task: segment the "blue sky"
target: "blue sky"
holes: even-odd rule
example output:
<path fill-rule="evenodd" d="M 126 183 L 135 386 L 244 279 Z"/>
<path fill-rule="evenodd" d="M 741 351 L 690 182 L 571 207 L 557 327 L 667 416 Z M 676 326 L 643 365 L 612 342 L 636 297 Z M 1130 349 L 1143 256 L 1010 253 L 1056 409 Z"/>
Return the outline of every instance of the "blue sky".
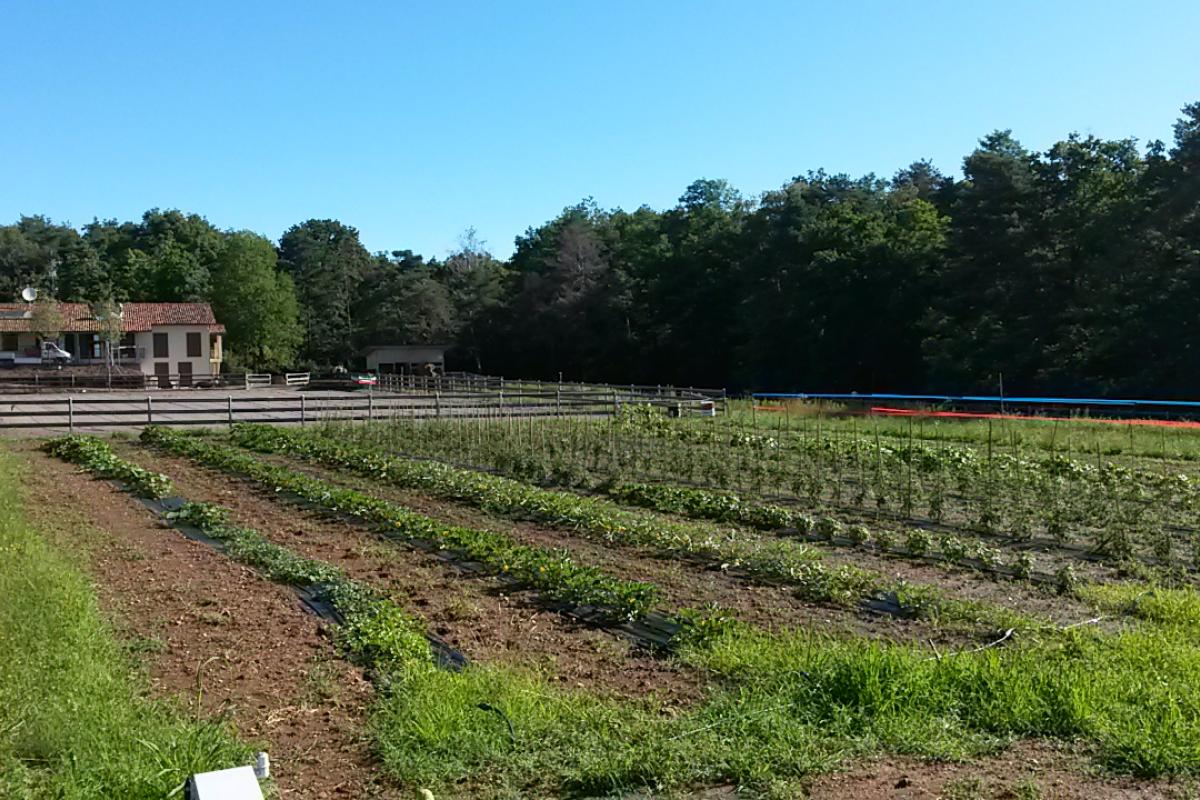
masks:
<path fill-rule="evenodd" d="M 471 225 L 498 255 L 509 254 L 514 236 L 589 195 L 604 207 L 670 206 L 696 177 L 725 178 L 746 195 L 756 195 L 810 169 L 888 175 L 921 156 L 952 172 L 983 134 L 1008 127 L 1029 147 L 1041 150 L 1073 130 L 1102 136 L 1168 140 L 1180 106 L 1200 99 L 1200 3 L 1085 0 L 909 2 L 597 2 L 361 3 L 252 2 L 59 3 L 4 0 L 0 69 L 0 223 L 37 212 L 78 225 L 97 217 L 131 219 L 153 206 L 199 212 L 221 228 L 248 228 L 276 239 L 290 225 L 311 217 L 334 217 L 357 227 L 370 250 L 406 248 L 443 257 Z"/>

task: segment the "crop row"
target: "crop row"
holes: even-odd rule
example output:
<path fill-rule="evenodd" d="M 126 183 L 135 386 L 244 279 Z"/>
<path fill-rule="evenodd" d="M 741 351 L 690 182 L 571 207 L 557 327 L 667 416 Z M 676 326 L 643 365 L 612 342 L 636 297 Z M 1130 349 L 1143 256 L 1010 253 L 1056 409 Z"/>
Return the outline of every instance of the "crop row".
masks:
<path fill-rule="evenodd" d="M 329 603 L 343 620 L 338 630 L 338 639 L 343 648 L 362 664 L 392 674 L 400 674 L 433 663 L 423 623 L 369 586 L 349 578 L 339 569 L 328 563 L 304 557 L 271 542 L 257 531 L 232 525 L 224 508 L 206 503 L 187 503 L 169 516 L 195 526 L 209 537 L 222 543 L 226 553 L 235 560 L 257 569 L 272 581 L 295 586 L 312 586 L 318 589 L 318 598 Z"/>
<path fill-rule="evenodd" d="M 147 427 L 142 434 L 143 441 L 215 468 L 240 474 L 280 492 L 287 492 L 332 513 L 349 515 L 384 527 L 390 536 L 414 542 L 428 542 L 479 564 L 492 573 L 509 576 L 519 583 L 536 589 L 550 600 L 594 607 L 602 614 L 613 619 L 635 619 L 645 616 L 659 599 L 659 590 L 651 584 L 617 579 L 596 568 L 577 564 L 566 552 L 519 544 L 501 533 L 445 524 L 394 504 L 256 459 L 244 452 L 158 427 Z"/>
<path fill-rule="evenodd" d="M 189 502 L 176 511 L 168 513 L 168 517 L 191 524 L 222 545 L 225 553 L 235 560 L 258 570 L 270 580 L 287 585 L 313 587 L 321 600 L 328 602 L 342 619 L 337 635 L 340 645 L 361 664 L 397 675 L 432 664 L 432 658 L 423 623 L 369 586 L 349 578 L 339 569 L 327 563 L 303 557 L 271 542 L 256 531 L 230 524 L 228 510 L 215 505 Z M 121 458 L 105 442 L 90 436 L 70 436 L 49 441 L 44 449 L 52 455 L 77 464 L 98 476 L 124 481 L 136 494 L 153 499 L 161 499 L 173 490 L 167 476 L 149 472 Z"/>
<path fill-rule="evenodd" d="M 106 478 L 122 481 L 142 495 L 154 499 L 165 497 L 173 491 L 173 485 L 167 476 L 144 469 L 128 462 L 116 455 L 107 444 L 94 437 L 78 435 L 73 435 L 50 440 L 43 445 L 43 449 L 51 455 L 81 466 L 86 470 Z"/>
<path fill-rule="evenodd" d="M 811 548 L 784 541 L 763 542 L 757 537 L 742 536 L 738 531 L 686 525 L 630 512 L 604 500 L 536 487 L 508 478 L 427 461 L 394 458 L 362 446 L 348 446 L 308 434 L 268 426 L 236 425 L 231 438 L 238 445 L 261 452 L 288 454 L 332 468 L 342 469 L 441 498 L 467 503 L 488 512 L 511 517 L 530 518 L 552 525 L 566 527 L 606 542 L 653 548 L 666 553 L 696 557 L 726 568 L 738 568 L 761 579 L 797 585 L 814 599 L 848 601 L 869 592 L 878 583 L 875 574 L 849 566 L 831 569 L 819 563 L 820 554 Z"/>
<path fill-rule="evenodd" d="M 392 457 L 366 446 L 331 441 L 317 434 L 260 425 L 244 425 L 233 428 L 232 440 L 241 446 L 260 452 L 291 455 L 327 467 L 344 470 L 445 499 L 467 503 L 488 512 L 519 518 L 532 518 L 548 524 L 565 527 L 601 541 L 653 549 L 658 552 L 697 559 L 723 569 L 736 568 L 753 579 L 793 587 L 800 596 L 813 601 L 853 604 L 869 597 L 890 594 L 911 613 L 948 620 L 988 620 L 1011 624 L 1016 617 L 1006 610 L 942 596 L 934 587 L 890 583 L 880 573 L 850 565 L 828 566 L 821 563 L 818 550 L 787 539 L 767 539 L 735 529 L 680 524 L 651 515 L 634 513 L 604 499 L 545 489 L 500 476 L 455 467 L 441 463 Z M 1016 624 L 1025 628 L 1037 624 L 1022 618 Z"/>
<path fill-rule="evenodd" d="M 794 529 L 798 535 L 835 544 L 847 544 L 890 556 L 938 560 L 987 572 L 1010 575 L 1019 579 L 1029 579 L 1034 576 L 1035 562 L 1033 555 L 1027 551 L 1019 551 L 1006 563 L 1002 550 L 947 533 L 935 534 L 921 528 L 913 528 L 903 535 L 888 529 L 872 529 L 863 524 L 846 524 L 832 516 L 813 516 L 782 505 L 752 502 L 732 493 L 661 484 L 620 483 L 608 488 L 609 495 L 621 502 L 688 517 L 745 525 L 767 531 Z M 1053 577 L 1060 591 L 1070 591 L 1076 583 L 1075 570 L 1067 563 Z"/>

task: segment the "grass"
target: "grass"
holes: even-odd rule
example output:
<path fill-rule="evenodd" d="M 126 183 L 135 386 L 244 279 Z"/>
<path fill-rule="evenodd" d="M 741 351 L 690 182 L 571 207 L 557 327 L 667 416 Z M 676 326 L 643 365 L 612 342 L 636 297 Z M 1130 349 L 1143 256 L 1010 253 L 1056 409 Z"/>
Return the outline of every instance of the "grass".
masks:
<path fill-rule="evenodd" d="M 1033 643 L 1008 649 L 936 659 L 920 648 L 798 634 L 780 636 L 735 625 L 698 644 L 682 658 L 713 673 L 710 699 L 682 716 L 661 715 L 652 705 L 604 700 L 584 692 L 563 692 L 522 674 L 484 665 L 457 674 L 431 670 L 412 675 L 386 695 L 372 721 L 386 767 L 401 779 L 419 786 L 442 787 L 467 781 L 474 797 L 510 797 L 617 792 L 639 789 L 666 791 L 730 782 L 757 789 L 796 781 L 851 756 L 887 752 L 943 759 L 959 759 L 989 753 L 1018 738 L 1035 737 L 1088 743 L 1106 768 L 1140 776 L 1200 771 L 1195 681 L 1200 667 L 1197 651 L 1160 629 L 1109 636 L 1083 633 L 1057 645 Z"/>
<path fill-rule="evenodd" d="M 68 557 L 52 548 L 22 515 L 21 463 L 8 451 L 0 451 L 0 598 L 0 733 L 0 798 L 121 798 L 159 800 L 180 788 L 188 774 L 252 762 L 251 751 L 224 728 L 213 723 L 188 719 L 168 704 L 147 699 L 132 660 L 102 618 L 88 580 Z"/>

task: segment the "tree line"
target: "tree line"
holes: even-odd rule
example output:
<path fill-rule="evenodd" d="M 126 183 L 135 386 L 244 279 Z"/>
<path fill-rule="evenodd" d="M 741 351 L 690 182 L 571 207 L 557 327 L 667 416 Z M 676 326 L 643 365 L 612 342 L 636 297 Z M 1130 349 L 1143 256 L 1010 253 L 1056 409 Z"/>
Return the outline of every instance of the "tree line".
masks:
<path fill-rule="evenodd" d="M 231 367 L 262 369 L 353 364 L 368 344 L 449 344 L 451 362 L 467 370 L 515 376 L 783 389 L 882 391 L 977 391 L 997 389 L 1002 375 L 1006 391 L 1189 396 L 1200 391 L 1200 102 L 1184 107 L 1170 144 L 1071 134 L 1042 153 L 1028 150 L 1007 131 L 992 132 L 963 160 L 961 178 L 944 174 L 928 161 L 917 161 L 888 180 L 811 171 L 755 198 L 745 198 L 722 180 L 697 180 L 671 209 L 602 210 L 588 199 L 518 236 L 512 257 L 497 260 L 469 230 L 454 253 L 438 260 L 404 250 L 370 254 L 352 227 L 335 220 L 308 220 L 287 229 L 277 243 L 250 231 L 220 231 L 199 215 L 151 209 L 137 222 L 95 221 L 78 229 L 32 215 L 0 228 L 0 298 L 12 299 L 28 284 L 64 301 L 209 301 L 228 329 Z"/>

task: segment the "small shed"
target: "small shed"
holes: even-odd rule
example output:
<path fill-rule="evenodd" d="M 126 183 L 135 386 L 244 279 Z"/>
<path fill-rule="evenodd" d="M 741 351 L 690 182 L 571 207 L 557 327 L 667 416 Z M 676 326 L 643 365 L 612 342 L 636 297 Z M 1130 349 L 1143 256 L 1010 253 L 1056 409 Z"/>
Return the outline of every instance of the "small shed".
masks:
<path fill-rule="evenodd" d="M 440 374 L 444 372 L 445 361 L 444 356 L 450 345 L 380 345 L 367 348 L 365 355 L 367 370 L 383 374 L 427 374 L 429 364 Z"/>

